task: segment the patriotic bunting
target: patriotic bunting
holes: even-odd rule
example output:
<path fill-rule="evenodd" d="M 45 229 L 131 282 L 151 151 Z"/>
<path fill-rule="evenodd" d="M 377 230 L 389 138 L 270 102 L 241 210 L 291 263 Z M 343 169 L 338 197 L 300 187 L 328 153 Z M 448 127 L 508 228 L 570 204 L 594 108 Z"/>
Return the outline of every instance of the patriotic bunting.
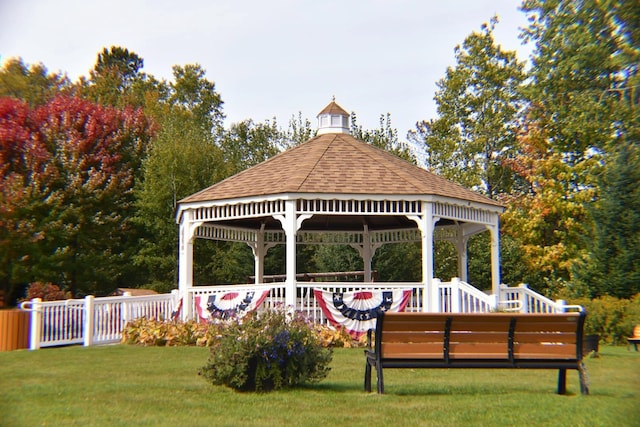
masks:
<path fill-rule="evenodd" d="M 180 298 L 178 305 L 175 310 L 171 312 L 171 318 L 173 321 L 177 321 L 180 317 L 181 313 L 183 300 L 181 299 Z"/>
<path fill-rule="evenodd" d="M 208 321 L 213 315 L 226 316 L 230 314 L 241 316 L 259 307 L 271 290 L 261 290 L 259 291 L 244 291 L 213 294 L 208 296 L 195 296 L 195 304 L 199 319 L 202 323 Z"/>
<path fill-rule="evenodd" d="M 314 288 L 314 294 L 325 316 L 334 327 L 343 327 L 356 340 L 368 330 L 375 328 L 377 313 L 383 311 L 400 312 L 404 310 L 408 303 L 412 292 L 410 289 L 386 291 L 366 291 L 335 293 Z"/>

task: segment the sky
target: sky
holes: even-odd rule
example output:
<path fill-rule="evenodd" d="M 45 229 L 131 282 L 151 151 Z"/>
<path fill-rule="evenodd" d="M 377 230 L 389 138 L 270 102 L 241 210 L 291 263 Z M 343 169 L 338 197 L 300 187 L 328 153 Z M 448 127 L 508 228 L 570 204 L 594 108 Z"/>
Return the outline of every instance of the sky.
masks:
<path fill-rule="evenodd" d="M 200 64 L 224 101 L 225 125 L 247 119 L 259 122 L 275 118 L 285 130 L 290 120 L 300 114 L 316 127 L 318 113 L 333 99 L 347 111 L 357 113 L 357 123 L 365 129 L 378 128 L 380 116 L 390 113 L 392 126 L 398 129 L 400 140 L 420 121 L 438 117 L 434 99 L 437 81 L 443 78 L 448 66 L 455 66 L 454 48 L 496 14 L 500 21 L 494 32 L 495 41 L 504 49 L 517 51 L 520 60 L 526 60 L 532 50 L 518 39 L 520 28 L 527 25 L 526 15 L 517 9 L 521 2 L 514 0 L 132 0 L 0 0 L 0 64 L 12 57 L 21 57 L 26 64 L 42 63 L 52 72 L 64 72 L 73 80 L 89 73 L 103 47 L 122 46 L 144 58 L 143 71 L 160 79 L 172 80 L 172 65 Z"/>

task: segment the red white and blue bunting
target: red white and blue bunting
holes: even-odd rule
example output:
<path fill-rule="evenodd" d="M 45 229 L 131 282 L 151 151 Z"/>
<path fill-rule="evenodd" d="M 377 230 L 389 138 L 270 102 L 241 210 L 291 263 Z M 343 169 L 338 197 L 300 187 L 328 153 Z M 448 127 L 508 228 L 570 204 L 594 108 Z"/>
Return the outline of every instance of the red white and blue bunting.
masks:
<path fill-rule="evenodd" d="M 365 291 L 337 293 L 314 288 L 314 295 L 325 316 L 334 327 L 343 327 L 355 340 L 361 337 L 367 330 L 375 328 L 378 311 L 402 312 L 408 304 L 412 291 L 409 289 L 403 289 L 384 291 Z"/>
<path fill-rule="evenodd" d="M 248 312 L 254 310 L 259 307 L 268 295 L 270 290 L 259 290 L 254 291 L 250 290 L 249 291 L 229 292 L 221 294 L 213 294 L 208 296 L 195 296 L 195 305 L 199 320 L 203 322 L 209 321 L 214 316 L 219 316 L 224 317 L 230 315 L 244 316 Z"/>

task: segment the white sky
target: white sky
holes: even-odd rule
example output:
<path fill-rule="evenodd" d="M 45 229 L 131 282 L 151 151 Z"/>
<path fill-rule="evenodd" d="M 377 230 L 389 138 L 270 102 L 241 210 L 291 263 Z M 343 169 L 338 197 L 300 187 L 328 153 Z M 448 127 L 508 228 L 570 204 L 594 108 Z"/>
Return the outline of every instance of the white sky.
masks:
<path fill-rule="evenodd" d="M 453 48 L 495 14 L 501 18 L 493 37 L 505 49 L 518 51 L 521 60 L 527 59 L 531 49 L 522 46 L 518 38 L 519 28 L 526 25 L 526 16 L 517 9 L 521 2 L 515 0 L 133 0 L 0 0 L 0 62 L 12 57 L 22 57 L 27 64 L 42 63 L 51 71 L 65 71 L 72 80 L 88 73 L 102 48 L 115 45 L 127 48 L 144 59 L 144 71 L 158 78 L 172 79 L 171 65 L 201 64 L 225 103 L 226 125 L 249 118 L 259 122 L 276 117 L 280 126 L 286 129 L 292 116 L 300 112 L 316 126 L 316 114 L 335 96 L 338 103 L 348 111 L 355 111 L 360 125 L 367 129 L 377 128 L 381 114 L 391 113 L 393 127 L 397 128 L 401 140 L 417 121 L 436 117 L 435 94 L 437 81 L 443 77 L 447 66 L 455 65 Z"/>

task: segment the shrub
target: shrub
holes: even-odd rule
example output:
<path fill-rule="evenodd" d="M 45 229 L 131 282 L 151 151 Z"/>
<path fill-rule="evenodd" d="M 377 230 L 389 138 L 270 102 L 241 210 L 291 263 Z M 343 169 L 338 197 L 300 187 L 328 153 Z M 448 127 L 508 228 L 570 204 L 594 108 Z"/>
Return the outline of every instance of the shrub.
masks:
<path fill-rule="evenodd" d="M 217 335 L 211 345 L 210 355 L 207 365 L 201 369 L 200 374 L 215 385 L 224 385 L 239 391 L 267 391 L 299 385 L 308 382 L 317 382 L 326 377 L 332 357 L 331 349 L 322 347 L 322 341 L 312 326 L 298 313 L 288 314 L 281 310 L 271 310 L 258 313 L 252 312 L 241 318 L 232 318 L 214 325 L 217 330 Z"/>
<path fill-rule="evenodd" d="M 610 296 L 603 296 L 594 300 L 586 299 L 582 299 L 571 301 L 571 304 L 578 304 L 584 306 L 587 313 L 585 327 L 585 335 L 599 335 L 604 342 L 615 344 L 620 344 L 625 342 L 626 337 L 630 336 L 633 330 L 634 325 L 640 324 L 640 293 L 630 300 L 624 299 L 620 299 Z"/>

